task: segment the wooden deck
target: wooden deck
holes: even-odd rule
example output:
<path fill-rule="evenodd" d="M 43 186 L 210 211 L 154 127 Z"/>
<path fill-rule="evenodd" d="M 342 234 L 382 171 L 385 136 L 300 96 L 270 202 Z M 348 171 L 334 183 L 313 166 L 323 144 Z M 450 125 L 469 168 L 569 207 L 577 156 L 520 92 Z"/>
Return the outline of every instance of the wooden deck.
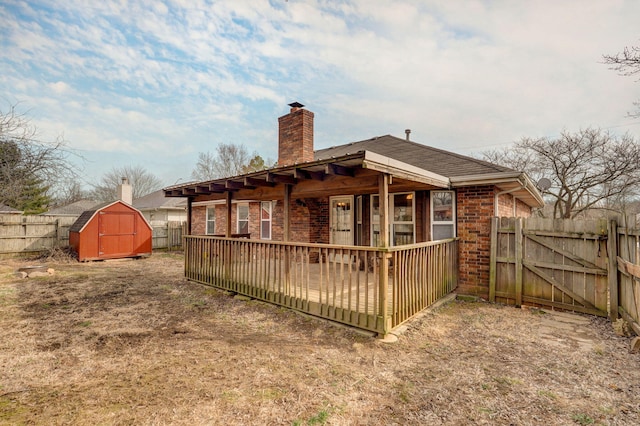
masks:
<path fill-rule="evenodd" d="M 287 307 L 382 334 L 386 333 L 453 290 L 457 284 L 457 240 L 412 245 L 386 249 L 315 244 L 272 242 L 227 238 L 187 236 L 186 240 L 185 261 L 185 274 L 188 279 Z"/>

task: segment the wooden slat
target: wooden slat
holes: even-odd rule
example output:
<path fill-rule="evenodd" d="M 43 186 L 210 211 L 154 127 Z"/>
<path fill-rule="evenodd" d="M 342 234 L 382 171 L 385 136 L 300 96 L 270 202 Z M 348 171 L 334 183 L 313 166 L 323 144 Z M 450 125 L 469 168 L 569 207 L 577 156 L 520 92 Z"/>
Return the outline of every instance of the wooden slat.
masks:
<path fill-rule="evenodd" d="M 533 235 L 527 235 L 527 238 L 541 245 L 554 252 L 562 255 L 587 268 L 600 269 L 594 264 L 560 247 L 552 245 L 544 240 Z"/>
<path fill-rule="evenodd" d="M 580 303 L 584 306 L 588 308 L 597 309 L 593 304 L 571 290 L 558 281 L 558 280 L 544 272 L 535 266 L 525 261 L 523 263 L 525 267 L 535 273 L 546 281 L 553 285 L 553 287 L 559 289 L 564 293 L 568 295 L 576 301 Z"/>

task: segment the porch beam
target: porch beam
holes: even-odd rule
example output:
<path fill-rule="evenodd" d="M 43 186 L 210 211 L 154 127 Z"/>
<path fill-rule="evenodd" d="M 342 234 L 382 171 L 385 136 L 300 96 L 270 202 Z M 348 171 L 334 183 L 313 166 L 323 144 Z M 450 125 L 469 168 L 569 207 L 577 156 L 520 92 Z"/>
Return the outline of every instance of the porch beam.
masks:
<path fill-rule="evenodd" d="M 325 173 L 330 175 L 334 175 L 354 177 L 355 174 L 354 169 L 333 163 L 329 163 L 325 165 Z"/>
<path fill-rule="evenodd" d="M 226 180 L 225 183 L 225 189 L 228 190 L 234 190 L 243 189 L 244 187 L 244 183 L 242 182 L 238 182 L 231 180 Z"/>
<path fill-rule="evenodd" d="M 322 172 L 315 172 L 313 171 L 296 168 L 293 172 L 293 176 L 295 179 L 312 180 L 317 180 L 322 181 L 324 178 L 324 173 Z"/>
<path fill-rule="evenodd" d="M 265 178 L 265 180 L 251 177 L 245 177 L 244 179 L 244 183 L 245 187 L 263 187 L 261 186 L 272 187 L 276 185 L 272 182 L 267 182 Z"/>
<path fill-rule="evenodd" d="M 209 186 L 210 191 L 220 193 L 225 192 L 225 190 L 226 190 L 224 185 L 216 183 L 211 183 Z"/>
<path fill-rule="evenodd" d="M 209 194 L 210 192 L 210 190 L 208 186 L 197 185 L 195 189 L 195 193 L 198 194 Z"/>
<path fill-rule="evenodd" d="M 185 195 L 195 195 L 196 193 L 195 189 L 193 188 L 183 188 L 182 190 L 182 194 Z"/>
<path fill-rule="evenodd" d="M 275 174 L 268 172 L 270 173 L 267 173 L 266 181 L 272 183 L 297 184 L 297 180 L 292 176 Z"/>

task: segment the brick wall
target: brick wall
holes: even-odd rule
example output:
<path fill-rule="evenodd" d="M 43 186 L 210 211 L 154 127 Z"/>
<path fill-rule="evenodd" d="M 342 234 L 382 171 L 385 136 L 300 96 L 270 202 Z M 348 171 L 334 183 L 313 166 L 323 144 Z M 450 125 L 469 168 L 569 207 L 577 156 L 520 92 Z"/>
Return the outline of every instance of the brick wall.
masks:
<path fill-rule="evenodd" d="M 215 234 L 222 235 L 226 233 L 226 205 L 212 205 L 208 206 L 194 206 L 192 210 L 192 235 L 206 235 L 206 212 L 207 208 L 215 208 Z M 260 239 L 260 203 L 249 203 L 249 230 L 251 238 Z M 237 233 L 237 204 L 233 203 L 231 211 L 231 233 Z"/>
<path fill-rule="evenodd" d="M 294 107 L 289 114 L 283 116 L 278 119 L 279 125 L 278 162 L 279 166 L 305 162 L 314 160 L 314 144 L 313 126 L 314 114 L 310 111 L 303 109 Z"/>
<path fill-rule="evenodd" d="M 514 204 L 515 206 L 515 217 L 531 217 L 531 208 L 522 201 L 513 197 L 513 195 L 509 194 L 503 194 L 498 196 L 498 217 L 514 217 Z"/>
<path fill-rule="evenodd" d="M 206 231 L 206 206 L 192 206 L 192 214 L 191 231 L 192 235 L 205 235 Z"/>
<path fill-rule="evenodd" d="M 457 216 L 459 244 L 459 261 L 460 269 L 458 293 L 476 295 L 488 299 L 489 285 L 490 243 L 491 219 L 494 215 L 494 196 L 496 192 L 495 188 L 491 186 L 476 186 L 474 187 L 461 188 L 457 190 Z M 513 217 L 514 197 L 509 194 L 504 194 L 498 197 L 498 212 L 500 216 Z M 516 200 L 516 216 L 527 217 L 531 215 L 531 209 L 520 200 Z"/>
<path fill-rule="evenodd" d="M 491 221 L 494 210 L 494 186 L 475 186 L 473 187 L 461 188 L 457 190 L 457 216 L 459 244 L 459 281 L 458 292 L 464 294 L 470 294 L 488 298 L 489 284 L 490 239 Z"/>

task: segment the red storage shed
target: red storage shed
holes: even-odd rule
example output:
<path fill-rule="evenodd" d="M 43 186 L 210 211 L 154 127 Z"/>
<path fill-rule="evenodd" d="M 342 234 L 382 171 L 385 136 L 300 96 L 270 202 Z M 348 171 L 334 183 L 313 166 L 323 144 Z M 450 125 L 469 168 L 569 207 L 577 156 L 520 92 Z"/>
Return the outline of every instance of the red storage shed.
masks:
<path fill-rule="evenodd" d="M 70 245 L 78 255 L 79 261 L 96 260 L 119 258 L 146 256 L 152 253 L 152 229 L 140 211 L 122 201 L 116 201 L 94 209 L 83 212 L 70 228 L 69 233 L 69 239 Z"/>

